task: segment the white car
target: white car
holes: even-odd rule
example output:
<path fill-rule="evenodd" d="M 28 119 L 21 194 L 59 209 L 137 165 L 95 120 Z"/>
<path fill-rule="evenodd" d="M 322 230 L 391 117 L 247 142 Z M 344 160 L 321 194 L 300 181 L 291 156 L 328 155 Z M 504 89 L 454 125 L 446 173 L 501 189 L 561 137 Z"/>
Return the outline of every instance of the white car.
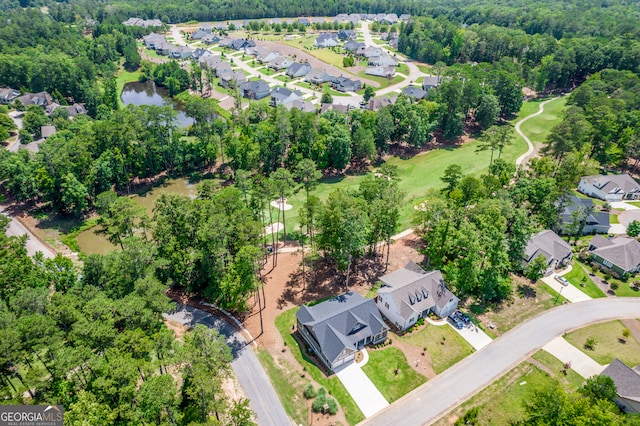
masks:
<path fill-rule="evenodd" d="M 555 276 L 555 279 L 559 282 L 564 286 L 568 286 L 569 284 L 568 280 L 565 278 L 561 276 Z"/>

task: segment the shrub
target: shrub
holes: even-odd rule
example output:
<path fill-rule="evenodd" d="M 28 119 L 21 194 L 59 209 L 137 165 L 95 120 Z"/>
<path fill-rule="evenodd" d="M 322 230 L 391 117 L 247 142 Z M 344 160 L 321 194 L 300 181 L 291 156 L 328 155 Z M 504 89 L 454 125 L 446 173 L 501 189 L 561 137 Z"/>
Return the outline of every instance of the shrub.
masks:
<path fill-rule="evenodd" d="M 338 410 L 338 406 L 336 400 L 332 398 L 328 398 L 326 399 L 326 403 L 328 406 L 328 410 L 331 415 L 335 415 L 336 414 Z"/>
<path fill-rule="evenodd" d="M 610 283 L 610 288 L 615 291 L 616 290 L 619 288 L 619 284 L 615 282 L 611 282 L 613 283 Z"/>
<path fill-rule="evenodd" d="M 326 402 L 326 397 L 324 396 L 319 396 L 313 401 L 312 406 L 312 411 L 316 413 L 321 412 Z"/>
<path fill-rule="evenodd" d="M 306 399 L 311 399 L 316 397 L 316 392 L 312 384 L 310 383 L 309 383 L 305 386 L 303 394 Z"/>
<path fill-rule="evenodd" d="M 420 326 L 424 325 L 425 321 L 423 317 L 421 317 L 417 320 L 416 325 Z"/>
<path fill-rule="evenodd" d="M 584 348 L 591 351 L 595 350 L 595 347 L 597 343 L 597 340 L 593 337 L 588 337 L 584 345 Z"/>

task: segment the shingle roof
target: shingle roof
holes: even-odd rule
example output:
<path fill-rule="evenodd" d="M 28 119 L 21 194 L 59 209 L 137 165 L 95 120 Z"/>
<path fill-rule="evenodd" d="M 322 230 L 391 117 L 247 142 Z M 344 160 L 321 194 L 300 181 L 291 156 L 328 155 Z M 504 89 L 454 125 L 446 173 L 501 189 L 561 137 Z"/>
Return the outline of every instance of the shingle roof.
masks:
<path fill-rule="evenodd" d="M 621 191 L 627 193 L 640 192 L 640 185 L 628 174 L 621 174 L 617 175 L 607 175 L 605 176 L 601 175 L 587 176 L 580 178 L 606 193 L 612 193 Z"/>
<path fill-rule="evenodd" d="M 427 92 L 420 88 L 416 86 L 408 86 L 402 90 L 402 94 L 406 95 L 407 96 L 415 98 L 420 99 L 424 98 L 427 94 Z"/>
<path fill-rule="evenodd" d="M 354 292 L 350 291 L 313 306 L 302 306 L 296 314 L 300 323 L 307 327 L 314 336 L 328 360 L 332 362 L 342 353 L 345 348 L 355 349 L 358 341 L 377 334 L 388 329 L 372 299 L 367 299 Z"/>
<path fill-rule="evenodd" d="M 562 213 L 563 223 L 572 223 L 575 219 L 574 211 L 581 210 L 585 213 L 590 211 L 593 212 L 593 200 L 586 198 L 580 198 L 572 194 L 568 199 L 564 209 Z M 609 226 L 610 222 L 610 216 L 608 212 L 594 212 L 585 217 L 587 225 L 594 225 Z"/>
<path fill-rule="evenodd" d="M 610 240 L 611 245 L 601 246 L 591 251 L 593 254 L 597 255 L 603 259 L 608 261 L 626 271 L 629 271 L 640 266 L 640 243 L 636 239 L 620 237 Z"/>
<path fill-rule="evenodd" d="M 444 307 L 454 295 L 446 286 L 446 284 L 440 271 L 425 271 L 413 262 L 409 262 L 405 267 L 379 278 L 386 286 L 379 289 L 377 293 L 385 293 L 389 294 L 393 300 L 399 314 L 406 320 L 414 313 L 420 313 L 433 307 L 434 305 L 440 308 Z"/>
<path fill-rule="evenodd" d="M 613 362 L 612 362 L 602 371 L 601 375 L 605 375 L 612 378 L 617 388 L 617 394 L 621 397 L 639 402 L 640 402 L 640 374 L 616 358 Z"/>
<path fill-rule="evenodd" d="M 561 260 L 572 254 L 571 246 L 563 240 L 554 232 L 550 230 L 545 230 L 531 237 L 525 249 L 525 261 L 531 261 L 541 254 L 549 261 L 552 259 Z"/>

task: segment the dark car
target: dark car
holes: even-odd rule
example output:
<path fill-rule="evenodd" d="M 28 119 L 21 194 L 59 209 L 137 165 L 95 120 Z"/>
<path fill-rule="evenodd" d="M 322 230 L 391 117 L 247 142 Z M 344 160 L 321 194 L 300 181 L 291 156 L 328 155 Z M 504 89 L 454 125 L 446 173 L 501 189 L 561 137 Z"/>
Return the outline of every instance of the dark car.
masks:
<path fill-rule="evenodd" d="M 449 320 L 456 328 L 461 329 L 464 327 L 463 323 L 455 316 L 455 313 L 448 316 Z"/>

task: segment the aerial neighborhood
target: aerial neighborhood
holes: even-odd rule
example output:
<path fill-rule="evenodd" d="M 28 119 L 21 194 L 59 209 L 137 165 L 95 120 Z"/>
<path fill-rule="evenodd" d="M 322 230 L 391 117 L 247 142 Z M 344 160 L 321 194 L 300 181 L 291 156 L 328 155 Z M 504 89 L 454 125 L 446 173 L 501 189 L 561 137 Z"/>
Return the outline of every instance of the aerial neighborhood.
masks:
<path fill-rule="evenodd" d="M 629 2 L 487 2 L 480 7 L 469 0 L 422 10 L 407 0 L 388 5 L 355 3 L 181 2 L 158 0 L 151 7 L 133 0 L 67 3 L 44 0 L 1 8 L 0 85 L 0 424 L 9 410 L 13 419 L 40 416 L 56 424 L 289 425 L 637 424 L 640 414 L 640 55 L 638 13 Z"/>

